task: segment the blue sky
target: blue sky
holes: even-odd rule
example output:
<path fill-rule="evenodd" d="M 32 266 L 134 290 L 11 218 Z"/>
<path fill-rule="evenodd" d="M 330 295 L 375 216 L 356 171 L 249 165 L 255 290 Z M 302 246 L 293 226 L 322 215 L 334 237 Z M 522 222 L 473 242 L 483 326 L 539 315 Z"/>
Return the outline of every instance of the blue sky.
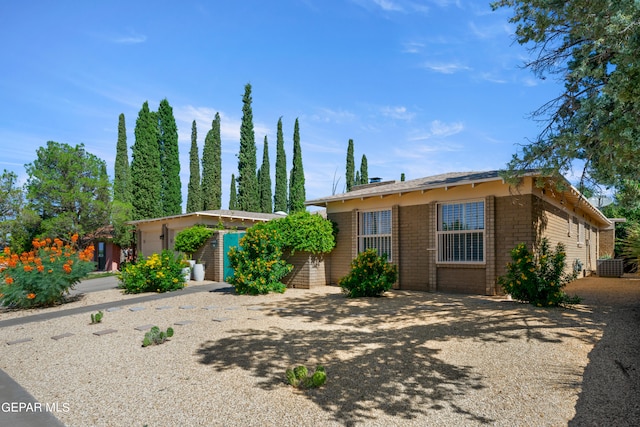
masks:
<path fill-rule="evenodd" d="M 144 100 L 155 110 L 163 98 L 170 100 L 178 126 L 185 205 L 188 180 L 191 121 L 197 120 L 200 151 L 216 111 L 222 115 L 223 208 L 227 207 L 231 173 L 236 173 L 244 84 L 252 83 L 254 121 L 259 165 L 265 134 L 269 141 L 272 176 L 275 163 L 276 124 L 282 116 L 288 165 L 291 169 L 294 120 L 299 117 L 307 199 L 331 195 L 335 180 L 340 193 L 344 188 L 344 173 L 348 140 L 354 139 L 357 167 L 363 154 L 367 156 L 370 175 L 392 180 L 405 173 L 407 180 L 446 172 L 498 169 L 504 167 L 518 147 L 536 136 L 541 126 L 528 117 L 531 112 L 562 91 L 559 82 L 538 79 L 521 66 L 529 53 L 513 41 L 514 27 L 508 23 L 510 10 L 491 11 L 488 0 L 293 0 L 187 1 L 31 2 L 1 2 L 0 7 L 0 38 L 4 44 L 0 64 L 0 168 L 16 172 L 23 183 L 26 179 L 24 164 L 34 161 L 37 148 L 51 140 L 72 145 L 84 143 L 88 151 L 105 160 L 112 177 L 119 113 L 125 113 L 129 147 L 134 143 L 135 121 Z"/>

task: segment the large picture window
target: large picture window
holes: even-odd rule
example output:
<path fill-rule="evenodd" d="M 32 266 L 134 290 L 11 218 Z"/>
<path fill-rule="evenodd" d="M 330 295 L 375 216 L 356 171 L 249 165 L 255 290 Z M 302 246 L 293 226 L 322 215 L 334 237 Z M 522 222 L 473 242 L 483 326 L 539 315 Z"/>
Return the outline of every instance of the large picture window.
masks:
<path fill-rule="evenodd" d="M 392 260 L 392 219 L 391 210 L 378 210 L 380 211 L 359 212 L 358 219 L 358 252 L 362 252 L 368 249 L 373 249 L 377 250 L 379 257 L 386 253 L 388 262 Z"/>
<path fill-rule="evenodd" d="M 438 205 L 438 225 L 437 229 L 438 245 L 438 262 L 479 263 L 484 262 L 484 240 L 485 218 L 484 201 L 473 201 L 475 202 L 443 204 Z"/>

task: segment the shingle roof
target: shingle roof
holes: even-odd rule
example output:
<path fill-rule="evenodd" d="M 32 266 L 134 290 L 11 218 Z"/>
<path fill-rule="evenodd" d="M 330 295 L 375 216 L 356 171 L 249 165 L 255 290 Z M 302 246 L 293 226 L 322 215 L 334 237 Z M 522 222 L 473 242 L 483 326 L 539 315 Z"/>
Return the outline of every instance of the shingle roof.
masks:
<path fill-rule="evenodd" d="M 355 186 L 348 192 L 306 201 L 305 205 L 324 205 L 328 202 L 355 199 L 359 198 L 424 190 L 425 189 L 441 188 L 454 184 L 458 185 L 468 183 L 486 181 L 491 181 L 501 179 L 497 170 L 492 171 L 468 172 L 455 172 L 436 175 L 405 181 L 386 181 L 377 183 Z"/>
<path fill-rule="evenodd" d="M 157 221 L 176 218 L 195 216 L 223 217 L 243 220 L 266 221 L 284 217 L 280 214 L 275 214 L 251 212 L 236 210 L 209 210 L 205 211 L 202 211 L 164 217 L 131 221 L 127 223 L 134 224 Z"/>

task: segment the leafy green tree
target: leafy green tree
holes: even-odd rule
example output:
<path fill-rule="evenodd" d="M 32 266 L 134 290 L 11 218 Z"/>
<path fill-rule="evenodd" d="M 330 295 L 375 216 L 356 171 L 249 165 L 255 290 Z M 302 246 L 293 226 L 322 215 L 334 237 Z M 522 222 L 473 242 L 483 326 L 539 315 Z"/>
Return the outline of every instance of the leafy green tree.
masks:
<path fill-rule="evenodd" d="M 23 193 L 22 188 L 17 185 L 17 175 L 14 173 L 5 169 L 0 177 L 0 246 L 10 246 L 11 241 L 12 231 L 16 225 L 16 221 L 19 217 L 23 204 Z"/>
<path fill-rule="evenodd" d="M 203 150 L 202 167 L 202 186 L 203 210 L 216 210 L 221 208 L 222 189 L 221 166 L 221 121 L 219 113 L 216 113 L 211 130 L 207 133 Z"/>
<path fill-rule="evenodd" d="M 274 211 L 278 212 L 279 211 L 285 212 L 288 210 L 287 203 L 287 176 L 286 155 L 284 145 L 284 140 L 282 126 L 282 119 L 280 116 L 277 126 L 277 140 L 276 155 L 275 180 Z"/>
<path fill-rule="evenodd" d="M 296 117 L 294 128 L 293 143 L 293 166 L 290 175 L 290 188 L 289 193 L 290 197 L 289 202 L 289 212 L 293 213 L 298 211 L 305 210 L 305 206 L 304 203 L 306 198 L 305 191 L 305 179 L 303 167 L 302 156 L 299 132 L 299 122 Z"/>
<path fill-rule="evenodd" d="M 243 97 L 243 114 L 240 132 L 240 148 L 238 156 L 238 198 L 237 203 L 240 210 L 256 212 L 260 209 L 259 191 L 256 172 L 257 167 L 255 138 L 252 109 L 251 84 L 245 85 L 245 93 Z"/>
<path fill-rule="evenodd" d="M 360 184 L 367 184 L 369 180 L 368 175 L 368 163 L 366 155 L 363 154 L 361 161 L 360 172 Z"/>
<path fill-rule="evenodd" d="M 401 173 L 401 177 L 400 178 L 401 182 L 404 182 L 405 180 L 405 173 Z"/>
<path fill-rule="evenodd" d="M 237 198 L 236 181 L 235 176 L 236 175 L 232 174 L 231 179 L 230 189 L 229 208 L 231 210 L 236 210 L 238 209 Z"/>
<path fill-rule="evenodd" d="M 81 236 L 92 233 L 109 223 L 110 184 L 105 162 L 94 155 L 86 152 L 83 143 L 74 147 L 65 144 L 49 141 L 46 147 L 40 147 L 37 151 L 37 159 L 32 163 L 25 165 L 29 177 L 27 183 L 27 201 L 32 209 L 42 218 L 39 231 L 40 235 L 48 237 L 66 237 L 77 232 Z"/>
<path fill-rule="evenodd" d="M 131 179 L 133 184 L 132 189 L 133 219 L 135 220 L 162 217 L 161 197 L 162 179 L 160 164 L 160 154 L 158 149 L 157 124 L 154 113 L 149 110 L 147 101 L 145 101 L 136 120 L 135 135 L 135 142 L 132 148 Z"/>
<path fill-rule="evenodd" d="M 178 142 L 178 132 L 172 108 L 166 98 L 161 101 L 157 115 L 158 131 L 158 147 L 160 155 L 160 163 L 162 179 L 162 194 L 161 199 L 162 213 L 165 216 L 182 214 L 182 191 L 180 177 L 180 166 Z"/>
<path fill-rule="evenodd" d="M 120 113 L 118 125 L 118 136 L 116 150 L 116 155 L 114 168 L 113 199 L 111 206 L 111 223 L 114 228 L 113 235 L 113 242 L 123 248 L 131 247 L 133 243 L 134 227 L 126 223 L 133 219 L 133 207 L 131 199 L 132 184 L 131 181 L 131 174 L 128 157 L 128 152 L 125 121 L 125 115 Z"/>
<path fill-rule="evenodd" d="M 346 172 L 345 176 L 346 188 L 347 192 L 351 191 L 351 189 L 355 181 L 355 169 L 354 146 L 353 139 L 349 139 L 348 144 L 347 156 L 346 161 Z"/>
<path fill-rule="evenodd" d="M 268 141 L 266 135 L 264 139 L 263 158 L 261 167 L 259 170 L 259 174 L 258 178 L 260 190 L 260 212 L 267 213 L 273 212 L 272 205 L 271 176 L 270 178 L 270 164 L 268 150 Z"/>
<path fill-rule="evenodd" d="M 520 0 L 500 0 L 492 3 L 493 10 L 505 7 L 514 9 L 510 22 L 516 24 L 515 40 L 531 49 L 532 59 L 524 65 L 541 78 L 556 74 L 564 84 L 564 91 L 533 113 L 534 118 L 546 121 L 546 125 L 536 139 L 514 156 L 508 167 L 508 175 L 516 175 L 525 169 L 536 168 L 550 174 L 563 174 L 570 171 L 575 162 L 583 167 L 582 179 L 608 184 L 615 184 L 624 179 L 636 179 L 640 174 L 640 162 L 636 161 L 640 148 L 640 87 L 638 80 L 640 65 L 638 54 L 640 50 L 640 6 L 633 0 L 574 1 Z"/>
<path fill-rule="evenodd" d="M 114 171 L 113 200 L 117 200 L 124 203 L 129 203 L 131 200 L 131 179 L 128 155 L 127 137 L 126 134 L 125 118 L 124 114 L 120 114 L 118 125 L 118 133 Z"/>
<path fill-rule="evenodd" d="M 200 163 L 197 142 L 197 128 L 196 121 L 193 119 L 192 126 L 190 156 L 190 178 L 188 188 L 187 204 L 186 213 L 197 212 L 202 210 L 202 197 L 200 183 Z"/>

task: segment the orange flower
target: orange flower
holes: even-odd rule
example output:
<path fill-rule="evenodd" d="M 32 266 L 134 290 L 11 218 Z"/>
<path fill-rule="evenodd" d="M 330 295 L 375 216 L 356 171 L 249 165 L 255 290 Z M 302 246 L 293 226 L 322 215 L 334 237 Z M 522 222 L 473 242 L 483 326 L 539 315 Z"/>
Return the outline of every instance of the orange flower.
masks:
<path fill-rule="evenodd" d="M 14 279 L 11 277 L 6 277 L 5 279 L 5 283 L 9 285 L 12 285 L 10 284 L 14 283 Z"/>
<path fill-rule="evenodd" d="M 11 253 L 11 249 L 7 246 L 5 246 L 3 250 L 5 252 L 3 253 L 9 255 Z"/>
<path fill-rule="evenodd" d="M 35 293 L 30 293 L 28 294 L 27 295 L 27 299 L 33 299 L 37 296 L 36 295 Z"/>
<path fill-rule="evenodd" d="M 37 268 L 38 272 L 42 272 L 44 270 L 44 266 L 40 265 L 38 265 Z"/>
<path fill-rule="evenodd" d="M 23 266 L 23 268 L 25 272 L 29 272 L 33 270 L 33 267 L 31 265 L 27 264 Z"/>
<path fill-rule="evenodd" d="M 71 266 L 70 265 L 65 263 L 63 266 L 63 270 L 68 274 L 70 274 L 72 270 Z"/>
<path fill-rule="evenodd" d="M 78 234 L 76 233 L 71 236 L 71 240 L 73 243 L 77 242 L 78 238 Z"/>

